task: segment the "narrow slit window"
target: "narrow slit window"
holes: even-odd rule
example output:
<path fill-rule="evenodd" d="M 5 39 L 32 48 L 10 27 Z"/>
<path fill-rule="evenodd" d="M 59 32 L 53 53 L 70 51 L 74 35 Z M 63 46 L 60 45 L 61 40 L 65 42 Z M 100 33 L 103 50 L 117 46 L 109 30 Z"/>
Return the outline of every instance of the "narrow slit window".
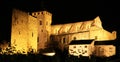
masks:
<path fill-rule="evenodd" d="M 39 37 L 37 37 L 37 42 L 39 42 Z"/>
<path fill-rule="evenodd" d="M 32 31 L 32 33 L 32 38 L 34 35 Z"/>
<path fill-rule="evenodd" d="M 21 34 L 20 30 L 19 32 L 19 36 Z"/>
<path fill-rule="evenodd" d="M 65 38 L 63 38 L 63 45 L 65 42 Z"/>

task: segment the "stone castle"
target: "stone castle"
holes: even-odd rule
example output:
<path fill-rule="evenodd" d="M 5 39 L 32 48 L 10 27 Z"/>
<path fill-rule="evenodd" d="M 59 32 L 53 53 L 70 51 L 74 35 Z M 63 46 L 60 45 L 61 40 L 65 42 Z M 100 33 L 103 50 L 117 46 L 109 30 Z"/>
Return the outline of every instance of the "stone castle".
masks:
<path fill-rule="evenodd" d="M 79 40 L 83 39 L 81 40 L 88 39 L 95 39 L 97 36 L 97 40 L 112 40 L 116 39 L 116 31 L 110 32 L 106 31 L 102 26 L 102 23 L 98 15 L 95 19 L 82 22 L 78 22 L 65 24 L 53 25 L 51 25 L 52 21 L 52 14 L 46 11 L 42 11 L 36 12 L 28 13 L 15 9 L 14 9 L 12 13 L 12 21 L 11 42 L 11 46 L 15 46 L 16 50 L 19 51 L 23 51 L 27 52 L 30 48 L 34 49 L 36 51 L 40 49 L 43 49 L 47 47 L 45 45 L 50 42 L 55 41 L 59 42 L 63 47 L 67 47 L 69 43 L 73 40 Z"/>

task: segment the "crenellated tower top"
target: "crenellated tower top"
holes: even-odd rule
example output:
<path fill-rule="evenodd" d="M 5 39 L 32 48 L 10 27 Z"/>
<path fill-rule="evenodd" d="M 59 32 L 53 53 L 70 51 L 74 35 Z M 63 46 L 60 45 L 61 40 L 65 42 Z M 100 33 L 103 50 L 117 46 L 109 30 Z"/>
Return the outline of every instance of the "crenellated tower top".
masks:
<path fill-rule="evenodd" d="M 32 15 L 33 17 L 37 17 L 39 15 L 48 15 L 52 16 L 52 14 L 50 12 L 46 11 L 41 11 L 39 12 L 33 12 Z"/>

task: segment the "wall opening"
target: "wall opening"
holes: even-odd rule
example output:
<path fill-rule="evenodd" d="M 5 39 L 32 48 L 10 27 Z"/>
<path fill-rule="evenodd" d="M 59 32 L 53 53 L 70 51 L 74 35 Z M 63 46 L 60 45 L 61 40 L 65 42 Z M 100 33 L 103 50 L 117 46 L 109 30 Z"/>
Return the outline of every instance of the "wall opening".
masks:
<path fill-rule="evenodd" d="M 42 25 L 42 21 L 40 21 L 40 25 Z"/>
<path fill-rule="evenodd" d="M 32 33 L 32 38 L 34 35 L 32 31 Z"/>
<path fill-rule="evenodd" d="M 19 32 L 19 36 L 21 34 L 20 30 Z"/>
<path fill-rule="evenodd" d="M 50 40 L 53 41 L 54 40 L 52 35 L 51 37 L 50 35 Z"/>
<path fill-rule="evenodd" d="M 37 42 L 39 42 L 39 37 L 37 37 Z"/>
<path fill-rule="evenodd" d="M 43 30 L 40 31 L 43 32 Z"/>
<path fill-rule="evenodd" d="M 33 14 L 36 15 L 36 13 Z"/>
<path fill-rule="evenodd" d="M 74 37 L 73 40 L 76 40 L 76 37 Z"/>
<path fill-rule="evenodd" d="M 111 47 L 109 47 L 109 52 L 112 52 L 113 50 L 113 48 Z"/>
<path fill-rule="evenodd" d="M 63 40 L 63 44 L 64 44 L 66 39 L 64 37 Z"/>
<path fill-rule="evenodd" d="M 40 13 L 43 14 L 43 12 Z"/>
<path fill-rule="evenodd" d="M 84 47 L 87 48 L 87 46 Z"/>
<path fill-rule="evenodd" d="M 87 52 L 87 50 L 85 50 L 85 52 L 84 50 L 82 54 L 86 54 Z"/>

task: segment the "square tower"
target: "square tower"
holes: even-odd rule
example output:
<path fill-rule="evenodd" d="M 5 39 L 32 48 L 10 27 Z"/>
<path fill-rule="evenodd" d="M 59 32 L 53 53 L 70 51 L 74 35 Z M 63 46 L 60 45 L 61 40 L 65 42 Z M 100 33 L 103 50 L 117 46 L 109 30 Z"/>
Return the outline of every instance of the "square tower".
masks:
<path fill-rule="evenodd" d="M 34 12 L 33 11 L 32 16 L 37 18 L 39 24 L 38 33 L 38 41 L 39 39 L 38 44 L 38 50 L 41 49 L 47 48 L 46 47 L 47 42 L 51 41 L 49 40 L 51 31 L 52 15 L 52 14 L 46 11 L 41 11 L 39 12 Z"/>
<path fill-rule="evenodd" d="M 35 50 L 36 52 L 37 50 L 37 44 L 38 30 L 38 23 L 37 19 L 31 16 L 27 13 L 16 9 L 14 9 L 12 13 L 12 27 L 11 31 L 12 29 L 11 34 L 11 46 L 14 46 L 17 52 L 19 52 L 24 53 L 22 52 L 26 53 L 31 49 Z"/>

